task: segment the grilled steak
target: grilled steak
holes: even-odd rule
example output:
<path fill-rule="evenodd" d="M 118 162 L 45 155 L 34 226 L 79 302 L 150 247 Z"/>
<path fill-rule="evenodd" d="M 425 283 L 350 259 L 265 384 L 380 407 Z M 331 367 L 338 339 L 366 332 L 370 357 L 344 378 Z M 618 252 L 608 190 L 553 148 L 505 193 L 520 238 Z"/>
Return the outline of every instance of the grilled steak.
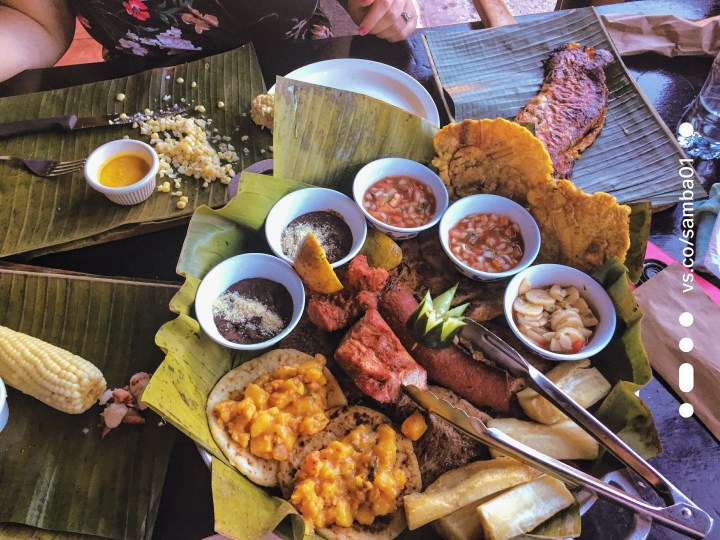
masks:
<path fill-rule="evenodd" d="M 545 145 L 550 155 L 554 168 L 554 177 L 558 179 L 570 179 L 575 161 L 594 141 L 601 131 L 605 121 L 608 92 L 605 80 L 605 67 L 614 61 L 612 55 L 606 50 L 583 47 L 576 43 L 571 43 L 554 51 L 545 62 L 545 79 L 538 95 L 531 99 L 515 118 L 516 123 L 535 123 L 535 134 Z"/>

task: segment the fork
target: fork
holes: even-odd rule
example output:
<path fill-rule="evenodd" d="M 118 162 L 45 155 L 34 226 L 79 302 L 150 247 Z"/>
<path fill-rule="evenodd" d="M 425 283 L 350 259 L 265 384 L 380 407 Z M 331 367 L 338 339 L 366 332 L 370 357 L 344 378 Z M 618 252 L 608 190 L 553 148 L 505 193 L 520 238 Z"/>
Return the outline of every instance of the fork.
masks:
<path fill-rule="evenodd" d="M 66 174 L 71 173 L 82 168 L 85 162 L 85 158 L 76 160 L 66 161 L 62 161 L 42 159 L 26 159 L 9 156 L 0 156 L 0 160 L 11 161 L 19 161 L 34 174 L 41 177 L 53 177 Z"/>

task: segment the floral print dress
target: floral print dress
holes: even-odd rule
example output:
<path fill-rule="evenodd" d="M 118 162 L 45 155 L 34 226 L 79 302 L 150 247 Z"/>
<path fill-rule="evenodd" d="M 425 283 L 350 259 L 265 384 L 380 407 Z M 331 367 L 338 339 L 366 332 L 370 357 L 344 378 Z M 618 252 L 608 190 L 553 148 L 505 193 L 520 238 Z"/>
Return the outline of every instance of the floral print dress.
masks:
<path fill-rule="evenodd" d="M 249 41 L 266 42 L 287 39 L 325 38 L 331 36 L 328 20 L 318 9 L 316 0 L 72 0 L 71 4 L 80 21 L 91 36 L 104 46 L 107 57 L 112 57 L 126 54 L 155 57 L 194 51 L 217 52 L 235 48 Z"/>

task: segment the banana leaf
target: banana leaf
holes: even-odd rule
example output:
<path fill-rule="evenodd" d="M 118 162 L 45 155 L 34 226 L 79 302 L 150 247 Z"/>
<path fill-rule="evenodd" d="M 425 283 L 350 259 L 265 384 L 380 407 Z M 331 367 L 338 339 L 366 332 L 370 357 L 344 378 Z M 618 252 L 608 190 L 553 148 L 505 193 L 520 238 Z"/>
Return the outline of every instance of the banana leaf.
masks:
<path fill-rule="evenodd" d="M 432 140 L 437 128 L 424 119 L 371 97 L 279 77 L 276 86 L 273 142 L 274 150 L 274 175 L 347 192 L 357 171 L 371 161 L 385 157 L 402 157 L 426 164 L 435 156 Z"/>
<path fill-rule="evenodd" d="M 213 463 L 213 493 L 216 515 L 216 530 L 234 538 L 260 538 L 279 523 L 287 537 L 297 539 L 303 536 L 301 523 L 295 511 L 284 501 L 248 481 L 230 466 L 212 438 L 207 425 L 205 401 L 215 383 L 227 370 L 250 357 L 218 346 L 200 330 L 199 324 L 192 317 L 192 306 L 199 282 L 210 269 L 226 258 L 248 251 L 268 251 L 261 229 L 270 207 L 286 193 L 313 185 L 321 185 L 347 191 L 349 181 L 359 166 L 382 155 L 396 155 L 427 162 L 433 156 L 432 139 L 435 128 L 390 106 L 363 96 L 353 98 L 349 93 L 281 79 L 277 86 L 274 142 L 275 148 L 274 177 L 248 173 L 241 176 L 236 196 L 222 209 L 198 208 L 190 222 L 177 270 L 185 279 L 185 284 L 171 302 L 171 310 L 179 316 L 159 329 L 155 341 L 166 354 L 165 361 L 157 371 L 144 395 L 144 402 L 217 458 Z M 376 131 L 363 124 L 358 115 L 369 115 L 367 107 L 377 108 L 380 117 L 391 116 L 404 125 L 412 144 L 395 146 L 392 152 L 388 151 L 387 125 Z M 629 290 L 624 267 L 618 263 L 605 271 L 605 278 L 611 286 L 617 280 L 620 297 Z M 634 385 L 642 382 L 640 359 L 637 366 L 626 366 L 622 373 L 639 373 L 631 379 Z M 350 122 L 341 130 L 336 130 L 325 118 L 333 118 L 335 123 Z M 403 141 L 403 134 L 392 130 L 392 140 Z"/>
<path fill-rule="evenodd" d="M 662 451 L 662 445 L 650 410 L 636 393 L 653 378 L 649 359 L 641 340 L 640 329 L 643 315 L 630 288 L 630 280 L 626 268 L 614 258 L 592 274 L 604 287 L 612 298 L 617 313 L 617 324 L 614 338 L 603 351 L 593 357 L 593 364 L 614 387 L 602 402 L 595 413 L 598 418 L 644 458 L 648 459 L 657 455 Z M 602 448 L 601 457 L 593 464 L 591 473 L 599 477 L 620 467 L 619 462 Z"/>
<path fill-rule="evenodd" d="M 683 187 L 677 176 L 679 160 L 685 157 L 674 136 L 653 108 L 628 72 L 597 14 L 591 8 L 564 11 L 535 17 L 515 25 L 476 31 L 442 32 L 427 31 L 426 38 L 431 58 L 442 86 L 454 105 L 454 116 L 457 121 L 470 118 L 514 118 L 518 112 L 539 90 L 544 77 L 543 62 L 554 49 L 570 42 L 610 50 L 616 59 L 606 70 L 609 93 L 606 122 L 600 135 L 575 165 L 572 181 L 589 193 L 604 191 L 613 195 L 622 203 L 651 201 L 655 204 L 676 203 Z M 699 178 L 694 176 L 694 196 L 699 199 L 706 196 Z"/>
<path fill-rule="evenodd" d="M 264 84 L 252 44 L 236 50 L 177 66 L 152 70 L 126 77 L 68 88 L 0 99 L 0 117 L 4 122 L 63 115 L 93 116 L 125 112 L 129 114 L 146 109 L 157 110 L 174 104 L 187 106 L 191 115 L 196 105 L 205 105 L 213 134 L 229 136 L 240 158 L 233 168 L 238 171 L 263 158 L 272 143 L 270 134 L 252 123 L 249 112 L 252 98 L 264 91 Z M 226 186 L 214 181 L 207 190 L 201 187 L 202 181 L 184 177 L 181 191 L 190 199 L 185 209 L 176 209 L 177 198 L 157 192 L 142 204 L 126 207 L 117 205 L 87 186 L 82 171 L 52 179 L 38 178 L 13 162 L 0 162 L 0 257 L 18 254 L 36 255 L 75 248 L 113 237 L 129 236 L 187 220 L 195 209 L 203 204 L 218 208 L 225 203 Z M 22 136 L 0 141 L 0 155 L 68 160 L 84 158 L 95 148 L 108 141 L 128 136 L 142 140 L 149 140 L 130 125 L 77 130 L 70 133 L 46 133 Z M 118 93 L 126 94 L 123 101 L 115 100 Z M 243 135 L 249 135 L 247 143 L 240 140 Z M 217 107 L 220 100 L 225 107 Z"/>
<path fill-rule="evenodd" d="M 99 415 L 103 409 L 97 405 L 81 415 L 70 415 L 55 410 L 35 399 L 8 388 L 9 421 L 0 438 L 0 538 L 67 538 L 70 533 L 120 539 L 151 538 L 170 454 L 177 432 L 149 410 L 145 415 L 147 424 L 141 426 L 122 425 L 102 439 Z M 163 357 L 152 345 L 155 328 L 168 320 L 167 305 L 177 286 L 81 276 L 68 276 L 1 268 L 0 275 L 0 324 L 37 337 L 76 353 L 92 362 L 102 370 L 110 388 L 126 386 L 132 374 L 141 371 L 154 372 Z"/>
<path fill-rule="evenodd" d="M 630 228 L 630 246 L 624 263 L 628 271 L 628 278 L 633 283 L 637 283 L 641 276 L 645 258 L 645 253 L 650 232 L 652 216 L 651 204 L 647 202 L 642 203 L 635 203 L 630 205 L 631 211 L 629 222 Z"/>
<path fill-rule="evenodd" d="M 222 453 L 215 444 L 207 426 L 205 400 L 214 383 L 229 369 L 247 358 L 218 346 L 200 330 L 198 323 L 190 316 L 194 295 L 200 280 L 216 264 L 253 246 L 264 246 L 262 232 L 259 228 L 272 204 L 289 191 L 306 187 L 303 183 L 287 179 L 280 179 L 273 195 L 273 179 L 267 176 L 244 173 L 241 178 L 238 194 L 226 207 L 216 210 L 200 207 L 191 220 L 177 271 L 186 278 L 185 284 L 170 304 L 178 318 L 164 325 L 158 332 L 156 340 L 167 356 L 145 393 L 144 399 L 151 407 L 217 458 L 213 466 L 213 491 L 216 515 L 216 530 L 234 538 L 243 539 L 260 538 L 289 515 L 295 516 L 295 512 L 283 501 L 248 481 L 228 465 Z M 632 298 L 625 267 L 616 260 L 602 268 L 598 278 L 610 291 L 618 306 L 619 317 L 627 327 L 636 328 L 640 315 L 628 298 Z M 638 340 L 640 334 L 629 334 L 633 337 L 619 343 L 620 352 L 626 347 L 636 349 L 618 356 L 614 364 L 606 363 L 609 371 L 621 366 L 619 373 L 626 376 L 635 389 L 648 382 L 647 357 Z M 638 426 L 656 435 L 652 416 L 647 408 L 643 409 L 642 424 L 638 424 L 638 415 L 630 417 L 625 413 L 629 408 L 627 399 L 615 406 L 606 407 L 618 418 L 613 425 L 635 436 Z M 290 539 L 302 538 L 296 516 L 291 517 L 291 526 L 285 529 Z M 630 405 L 643 404 L 633 393 Z M 405 533 L 404 538 L 410 538 L 412 533 Z M 254 510 L 248 517 L 248 507 Z"/>

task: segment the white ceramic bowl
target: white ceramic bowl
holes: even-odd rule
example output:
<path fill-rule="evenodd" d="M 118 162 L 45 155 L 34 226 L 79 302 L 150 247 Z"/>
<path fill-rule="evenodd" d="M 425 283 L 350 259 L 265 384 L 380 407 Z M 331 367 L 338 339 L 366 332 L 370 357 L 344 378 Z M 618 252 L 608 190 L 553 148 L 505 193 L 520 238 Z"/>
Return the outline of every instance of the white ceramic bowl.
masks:
<path fill-rule="evenodd" d="M 0 379 L 0 432 L 2 432 L 7 423 L 9 415 L 9 410 L 7 402 L 7 397 L 6 388 L 2 379 Z"/>
<path fill-rule="evenodd" d="M 316 211 L 332 210 L 340 214 L 352 232 L 353 239 L 351 249 L 345 257 L 331 264 L 333 268 L 341 266 L 350 261 L 360 250 L 365 242 L 367 231 L 367 226 L 364 215 L 352 199 L 337 191 L 324 188 L 306 188 L 289 193 L 278 201 L 269 212 L 265 224 L 265 232 L 267 241 L 274 254 L 291 265 L 294 261 L 283 253 L 281 242 L 282 232 L 292 220 L 304 214 Z"/>
<path fill-rule="evenodd" d="M 525 269 L 534 261 L 538 254 L 540 246 L 540 233 L 537 224 L 531 215 L 522 206 L 507 198 L 489 194 L 477 194 L 460 199 L 449 207 L 440 221 L 439 231 L 441 244 L 446 253 L 460 272 L 467 277 L 480 281 L 495 281 L 507 278 Z M 449 247 L 449 232 L 463 217 L 476 213 L 495 213 L 508 217 L 517 223 L 520 229 L 524 244 L 523 256 L 519 263 L 513 268 L 504 272 L 486 272 L 472 268 L 461 261 L 452 253 Z"/>
<path fill-rule="evenodd" d="M 195 310 L 197 319 L 205 333 L 216 342 L 231 349 L 246 350 L 258 350 L 268 348 L 282 339 L 296 326 L 303 312 L 305 304 L 305 292 L 303 284 L 299 276 L 289 264 L 271 255 L 256 253 L 249 253 L 236 256 L 223 261 L 208 272 L 199 285 L 195 301 Z M 278 335 L 266 341 L 252 344 L 242 344 L 229 341 L 222 336 L 216 327 L 212 313 L 212 303 L 231 286 L 241 280 L 249 278 L 265 278 L 281 284 L 288 290 L 293 302 L 293 315 L 287 327 Z"/>
<path fill-rule="evenodd" d="M 355 177 L 353 187 L 353 196 L 368 222 L 373 228 L 397 240 L 402 240 L 415 237 L 422 231 L 430 228 L 437 224 L 448 206 L 449 201 L 446 187 L 440 178 L 429 168 L 417 162 L 402 158 L 382 158 L 369 163 L 362 168 Z M 419 227 L 409 228 L 403 228 L 389 225 L 375 218 L 364 209 L 362 204 L 365 193 L 374 183 L 385 177 L 399 175 L 410 176 L 420 181 L 431 189 L 436 199 L 436 208 L 435 213 L 429 222 Z"/>
<path fill-rule="evenodd" d="M 600 284 L 587 274 L 571 267 L 555 264 L 541 264 L 530 267 L 514 276 L 506 288 L 504 299 L 504 310 L 507 321 L 512 331 L 523 343 L 527 347 L 544 358 L 559 361 L 581 360 L 592 356 L 601 351 L 609 342 L 613 336 L 616 325 L 616 313 L 612 300 Z M 556 284 L 563 286 L 575 286 L 586 301 L 596 316 L 599 322 L 589 342 L 580 352 L 572 354 L 555 353 L 544 349 L 531 341 L 521 333 L 514 319 L 512 305 L 518 294 L 521 282 L 526 278 L 533 287 L 544 287 Z"/>
<path fill-rule="evenodd" d="M 104 194 L 112 202 L 122 205 L 132 205 L 141 203 L 150 197 L 156 189 L 156 177 L 159 166 L 159 159 L 154 149 L 146 143 L 131 139 L 121 139 L 106 143 L 94 150 L 87 159 L 84 166 L 84 175 L 89 186 L 93 189 Z M 150 170 L 142 179 L 128 186 L 116 188 L 102 185 L 98 180 L 98 174 L 101 166 L 111 157 L 123 153 L 134 153 L 144 156 L 150 164 Z"/>

